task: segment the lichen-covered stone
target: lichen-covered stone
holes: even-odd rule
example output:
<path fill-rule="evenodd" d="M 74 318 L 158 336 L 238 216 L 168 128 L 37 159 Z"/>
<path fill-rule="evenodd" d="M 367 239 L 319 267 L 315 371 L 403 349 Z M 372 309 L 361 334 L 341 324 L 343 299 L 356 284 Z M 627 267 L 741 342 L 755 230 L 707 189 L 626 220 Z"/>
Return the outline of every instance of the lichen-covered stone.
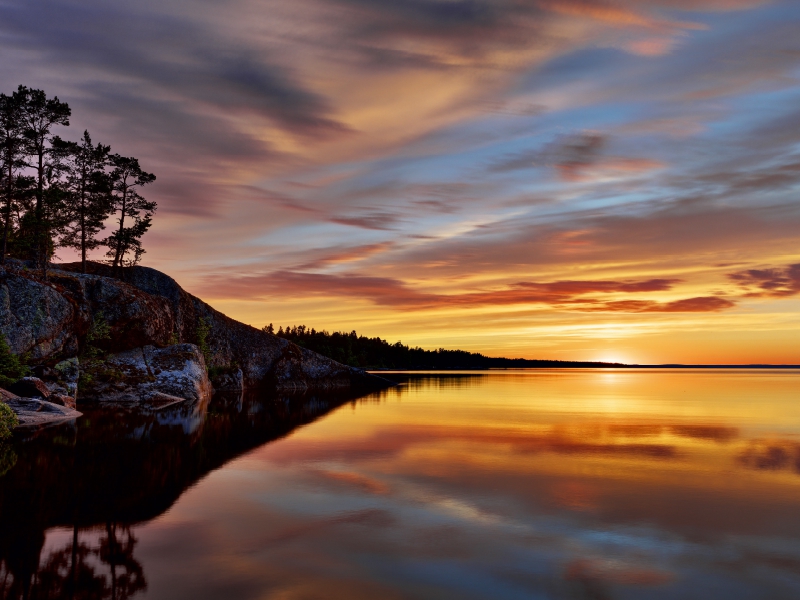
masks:
<path fill-rule="evenodd" d="M 86 383 L 85 389 L 80 390 L 80 401 L 88 400 L 123 403 L 152 404 L 163 404 L 168 398 L 195 401 L 207 400 L 214 391 L 208 378 L 202 352 L 193 344 L 179 344 L 160 349 L 150 346 L 126 351 L 111 355 L 104 361 L 103 370 L 97 379 Z"/>

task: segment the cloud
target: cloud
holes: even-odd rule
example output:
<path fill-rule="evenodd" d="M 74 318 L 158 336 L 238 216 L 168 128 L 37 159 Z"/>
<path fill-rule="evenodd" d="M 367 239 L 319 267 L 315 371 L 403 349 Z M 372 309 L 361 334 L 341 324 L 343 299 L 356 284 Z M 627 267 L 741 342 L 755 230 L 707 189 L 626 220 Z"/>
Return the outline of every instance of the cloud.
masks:
<path fill-rule="evenodd" d="M 230 297 L 263 298 L 275 294 L 290 296 L 350 297 L 368 300 L 376 304 L 404 310 L 463 307 L 502 306 L 521 304 L 542 304 L 571 311 L 648 313 L 661 312 L 714 312 L 733 307 L 734 302 L 718 297 L 696 297 L 662 303 L 648 300 L 605 300 L 586 296 L 590 294 L 647 293 L 670 290 L 679 279 L 658 279 L 615 281 L 592 281 L 518 282 L 500 290 L 439 294 L 415 290 L 398 279 L 350 274 L 330 274 L 283 271 L 263 276 L 207 277 L 204 287 L 211 296 L 223 289 Z"/>
<path fill-rule="evenodd" d="M 522 282 L 515 284 L 516 288 L 528 289 L 551 293 L 555 295 L 564 295 L 568 296 L 599 292 L 611 293 L 616 292 L 627 292 L 632 293 L 665 291 L 669 290 L 677 283 L 682 281 L 678 279 L 670 279 L 656 278 L 656 279 L 625 281 L 573 281 L 569 280 L 546 283 Z"/>
<path fill-rule="evenodd" d="M 356 216 L 334 216 L 329 218 L 329 222 L 370 230 L 384 231 L 393 229 L 395 224 L 399 221 L 398 215 L 387 212 L 372 212 L 367 214 Z"/>
<path fill-rule="evenodd" d="M 724 298 L 710 296 L 712 297 L 697 297 L 684 299 L 663 303 L 645 301 L 631 300 L 608 302 L 597 308 L 588 310 L 641 313 L 715 312 L 735 307 L 734 302 Z"/>
<path fill-rule="evenodd" d="M 221 114 L 263 116 L 281 126 L 303 134 L 341 132 L 348 128 L 331 118 L 326 100 L 298 83 L 286 68 L 271 62 L 264 54 L 247 45 L 221 36 L 212 26 L 197 19 L 161 13 L 145 3 L 136 8 L 95 1 L 78 5 L 57 0 L 47 0 L 36 5 L 0 5 L 2 29 L 13 34 L 17 47 L 27 47 L 47 55 L 52 65 L 71 64 L 119 75 L 103 84 L 108 87 L 128 77 L 139 82 L 137 96 L 153 99 L 168 93 L 199 108 L 198 104 L 215 107 Z"/>
<path fill-rule="evenodd" d="M 777 267 L 761 269 L 751 269 L 728 274 L 729 279 L 745 289 L 745 297 L 770 297 L 777 298 L 793 296 L 800 293 L 800 264 L 794 264 L 783 267 Z"/>
<path fill-rule="evenodd" d="M 379 242 L 381 243 L 367 244 L 358 246 L 329 249 L 321 256 L 310 262 L 301 265 L 300 269 L 305 270 L 319 269 L 331 265 L 336 265 L 357 262 L 388 251 L 393 247 L 393 243 L 389 242 Z"/>
<path fill-rule="evenodd" d="M 496 162 L 489 167 L 489 172 L 503 172 L 547 166 L 553 167 L 561 179 L 567 182 L 577 182 L 607 178 L 622 177 L 663 168 L 667 165 L 661 161 L 639 157 L 604 156 L 603 152 L 610 142 L 610 135 L 594 132 L 582 132 L 559 138 L 542 149 L 520 152 Z"/>

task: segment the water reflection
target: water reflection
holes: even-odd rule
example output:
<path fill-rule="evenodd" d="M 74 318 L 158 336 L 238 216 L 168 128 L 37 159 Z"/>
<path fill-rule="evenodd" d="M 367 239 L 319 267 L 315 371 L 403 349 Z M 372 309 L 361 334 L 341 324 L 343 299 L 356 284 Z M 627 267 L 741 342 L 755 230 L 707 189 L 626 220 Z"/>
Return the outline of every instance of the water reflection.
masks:
<path fill-rule="evenodd" d="M 90 413 L 72 429 L 63 428 L 14 445 L 16 463 L 0 480 L 0 514 L 5 515 L 0 536 L 0 589 L 7 598 L 285 598 L 512 598 L 593 599 L 658 598 L 795 599 L 800 591 L 800 372 L 624 372 L 616 373 L 539 371 L 452 375 L 393 375 L 404 385 L 357 399 L 321 397 L 300 399 L 220 397 L 207 407 L 146 415 L 108 416 Z"/>
<path fill-rule="evenodd" d="M 85 415 L 75 423 L 39 431 L 19 433 L 17 443 L 4 448 L 14 461 L 0 480 L 0 593 L 2 598 L 127 598 L 148 588 L 144 570 L 133 554 L 137 540 L 131 528 L 134 524 L 151 520 L 166 511 L 190 485 L 231 459 L 310 422 L 352 398 L 346 395 L 306 396 L 273 396 L 257 392 L 246 394 L 218 394 L 208 405 L 187 403 L 152 412 L 83 408 Z M 47 529 L 70 526 L 71 534 L 60 546 L 43 551 Z"/>

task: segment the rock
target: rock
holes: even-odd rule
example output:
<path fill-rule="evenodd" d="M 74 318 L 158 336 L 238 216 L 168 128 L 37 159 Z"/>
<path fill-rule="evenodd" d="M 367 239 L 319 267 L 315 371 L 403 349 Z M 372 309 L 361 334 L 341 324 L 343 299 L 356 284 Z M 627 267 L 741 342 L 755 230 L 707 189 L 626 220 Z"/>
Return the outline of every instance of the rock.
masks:
<path fill-rule="evenodd" d="M 15 413 L 19 420 L 18 428 L 24 428 L 48 426 L 62 423 L 74 420 L 83 414 L 71 408 L 62 406 L 43 400 L 16 397 L 10 398 L 4 396 L 3 400 Z"/>
<path fill-rule="evenodd" d="M 244 389 L 244 376 L 242 370 L 238 367 L 234 369 L 227 369 L 218 373 L 213 377 L 212 382 L 214 389 L 218 391 L 240 391 Z"/>
<path fill-rule="evenodd" d="M 101 372 L 87 388 L 81 391 L 81 399 L 99 401 L 161 405 L 174 400 L 206 401 L 214 391 L 207 375 L 203 354 L 192 344 L 179 344 L 160 349 L 150 346 L 118 353 L 108 357 Z"/>
<path fill-rule="evenodd" d="M 265 386 L 281 390 L 307 390 L 355 387 L 378 388 L 392 386 L 390 382 L 300 348 L 289 341 L 229 318 L 185 291 L 170 277 L 153 269 L 137 266 L 115 271 L 106 265 L 89 263 L 89 274 L 80 274 L 80 263 L 60 265 L 50 270 L 48 282 L 38 281 L 35 273 L 13 266 L 14 261 L 9 261 L 9 268 L 0 271 L 0 332 L 4 332 L 14 353 L 30 352 L 33 364 L 51 392 L 63 396 L 75 396 L 77 384 L 77 355 L 85 349 L 87 334 L 104 320 L 111 332 L 107 339 L 96 339 L 91 344 L 118 357 L 130 351 L 139 367 L 130 369 L 142 374 L 143 348 L 162 349 L 176 342 L 199 343 L 199 324 L 204 321 L 208 326 L 209 366 L 229 375 L 219 380 L 224 389 Z M 115 378 L 114 371 L 127 368 L 122 361 L 91 387 L 96 398 L 101 389 L 119 399 L 128 396 L 141 402 L 144 380 L 133 385 Z M 209 383 L 190 377 L 199 391 L 191 392 L 181 383 L 177 395 L 164 389 L 160 392 L 181 397 L 204 396 Z"/>
<path fill-rule="evenodd" d="M 42 380 L 36 377 L 26 377 L 19 380 L 8 387 L 8 391 L 20 397 L 29 398 L 39 398 L 48 399 L 51 394 L 50 390 Z"/>
<path fill-rule="evenodd" d="M 75 326 L 75 309 L 69 300 L 50 285 L 39 282 L 21 272 L 15 272 L 0 268 L 0 330 L 5 336 L 12 351 L 16 354 L 29 353 L 32 361 L 59 355 L 76 355 L 78 347 L 78 332 Z"/>
<path fill-rule="evenodd" d="M 53 393 L 62 393 L 61 388 L 65 391 L 64 395 L 76 397 L 77 393 L 78 382 L 80 374 L 79 361 L 76 356 L 60 362 L 53 367 L 56 374 L 54 383 L 47 385 Z"/>
<path fill-rule="evenodd" d="M 95 340 L 95 345 L 105 350 L 118 352 L 148 345 L 164 346 L 169 345 L 175 325 L 169 303 L 166 299 L 146 293 L 129 284 L 114 278 L 95 275 L 86 275 L 53 270 L 49 279 L 77 306 L 82 330 L 87 332 L 93 324 L 103 321 L 109 328 L 109 337 Z"/>

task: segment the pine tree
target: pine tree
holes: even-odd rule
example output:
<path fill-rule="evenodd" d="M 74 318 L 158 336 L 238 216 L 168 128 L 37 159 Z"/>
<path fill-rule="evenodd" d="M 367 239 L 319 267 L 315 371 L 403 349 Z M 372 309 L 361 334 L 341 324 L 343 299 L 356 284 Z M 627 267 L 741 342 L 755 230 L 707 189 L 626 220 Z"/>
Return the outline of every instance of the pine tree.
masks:
<path fill-rule="evenodd" d="M 3 223 L 2 244 L 0 248 L 0 264 L 4 265 L 8 249 L 8 243 L 12 230 L 12 218 L 15 206 L 17 186 L 16 185 L 21 170 L 26 166 L 25 159 L 25 142 L 22 118 L 22 114 L 24 106 L 23 97 L 18 91 L 9 96 L 0 93 L 0 157 L 3 200 Z"/>
<path fill-rule="evenodd" d="M 88 131 L 84 131 L 83 139 L 78 143 L 66 142 L 56 138 L 54 144 L 64 155 L 66 163 L 66 180 L 65 185 L 69 195 L 67 200 L 68 224 L 64 235 L 60 242 L 62 246 L 74 248 L 81 253 L 81 272 L 86 273 L 87 252 L 101 245 L 101 241 L 97 239 L 97 234 L 104 228 L 104 224 L 111 211 L 111 179 L 106 170 L 109 158 L 110 147 L 99 144 L 94 146 Z"/>
<path fill-rule="evenodd" d="M 46 266 L 54 248 L 53 239 L 55 224 L 51 219 L 58 214 L 63 197 L 60 189 L 50 190 L 50 184 L 58 180 L 58 172 L 53 160 L 56 153 L 52 147 L 52 128 L 57 125 L 68 126 L 71 110 L 68 104 L 61 102 L 57 97 L 47 98 L 45 91 L 19 86 L 17 93 L 23 103 L 22 118 L 23 133 L 26 143 L 26 152 L 32 160 L 32 166 L 35 170 L 36 187 L 31 229 L 34 264 L 46 275 Z"/>
<path fill-rule="evenodd" d="M 107 255 L 115 269 L 137 264 L 145 251 L 141 244 L 141 238 L 152 225 L 152 217 L 157 207 L 155 202 L 146 200 L 139 194 L 138 189 L 155 181 L 156 175 L 142 171 L 136 158 L 121 156 L 117 154 L 109 156 L 113 169 L 111 174 L 112 188 L 111 202 L 114 212 L 118 213 L 118 229 L 102 242 L 109 248 Z"/>

